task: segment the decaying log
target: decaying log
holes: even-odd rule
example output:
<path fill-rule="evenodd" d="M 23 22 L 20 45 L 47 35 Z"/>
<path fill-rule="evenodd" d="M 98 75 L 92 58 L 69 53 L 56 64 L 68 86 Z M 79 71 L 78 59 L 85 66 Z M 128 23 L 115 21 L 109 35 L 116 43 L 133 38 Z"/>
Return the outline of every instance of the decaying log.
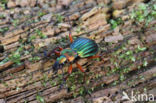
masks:
<path fill-rule="evenodd" d="M 87 101 L 95 103 L 110 102 L 126 102 L 122 100 L 122 93 L 125 92 L 129 95 L 130 91 L 140 91 L 140 93 L 146 92 L 141 88 L 144 87 L 148 93 L 152 93 L 156 96 L 152 90 L 154 90 L 156 85 L 156 69 L 155 65 L 156 51 L 156 39 L 155 20 L 150 21 L 148 26 L 146 26 L 142 23 L 135 23 L 135 21 L 131 19 L 130 14 L 131 12 L 136 6 L 145 1 L 148 3 L 156 3 L 152 0 L 148 2 L 145 0 L 87 0 L 80 0 L 75 1 L 73 0 L 67 0 L 67 2 L 61 0 L 53 3 L 49 0 L 42 0 L 35 3 L 31 0 L 25 4 L 21 3 L 17 4 L 17 0 L 13 4 L 9 4 L 13 0 L 9 0 L 8 4 L 8 10 L 3 10 L 2 13 L 7 14 L 10 18 L 2 22 L 0 17 L 0 27 L 8 27 L 9 31 L 0 31 L 0 45 L 4 46 L 4 51 L 0 52 L 0 102 L 13 103 L 21 103 L 25 102 L 36 103 L 40 101 L 36 98 L 40 96 L 46 103 L 56 102 L 71 103 L 83 103 L 87 98 Z M 69 47 L 69 41 L 67 38 L 70 31 L 73 37 L 73 38 L 81 36 L 95 40 L 99 47 L 99 54 L 101 54 L 100 58 L 96 60 L 81 59 L 78 61 L 86 72 L 83 80 L 79 84 L 80 75 L 71 74 L 75 80 L 71 83 L 67 71 L 68 69 L 68 64 L 63 67 L 65 77 L 68 77 L 66 85 L 61 88 L 60 87 L 64 78 L 59 78 L 63 74 L 61 69 L 56 73 L 52 67 L 57 57 L 53 54 L 48 57 L 44 57 L 44 51 L 50 51 L 59 45 L 65 48 Z M 14 57 L 14 61 L 9 59 L 12 54 L 22 46 L 22 50 L 19 53 L 21 57 L 19 58 Z M 116 26 L 118 27 L 112 29 L 113 24 L 109 23 L 112 19 L 117 20 L 119 17 L 122 22 Z M 77 67 L 73 63 L 73 72 L 78 73 Z M 81 94 L 80 89 L 81 87 L 85 88 L 86 93 Z M 15 60 L 21 61 L 19 65 L 17 65 Z M 71 89 L 73 85 L 77 85 L 74 90 Z M 23 10 L 23 6 L 29 10 L 27 11 Z M 30 1 L 33 2 L 33 5 L 28 5 Z M 74 93 L 79 93 L 76 97 L 74 97 Z M 20 21 L 16 23 L 15 17 Z M 22 15 L 19 17 L 12 14 Z M 26 13 L 28 17 L 22 16 Z M 10 60 L 5 61 L 6 57 Z M 48 5 L 43 5 L 44 3 L 48 3 Z M 23 11 L 23 15 L 19 13 Z M 21 8 L 16 7 L 21 5 Z M 32 7 L 32 12 L 29 7 Z M 126 77 L 123 80 L 122 76 Z M 34 6 L 36 3 L 36 9 Z M 11 17 L 8 15 L 14 15 Z"/>

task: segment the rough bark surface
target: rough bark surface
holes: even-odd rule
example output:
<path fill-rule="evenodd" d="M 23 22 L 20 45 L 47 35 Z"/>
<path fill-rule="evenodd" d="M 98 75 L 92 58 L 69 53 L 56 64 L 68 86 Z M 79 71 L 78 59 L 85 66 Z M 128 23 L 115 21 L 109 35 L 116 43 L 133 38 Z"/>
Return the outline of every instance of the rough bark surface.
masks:
<path fill-rule="evenodd" d="M 0 71 L 0 103 L 46 103 L 58 102 L 63 103 L 83 103 L 87 102 L 92 103 L 110 103 L 114 102 L 121 103 L 132 103 L 135 101 L 129 100 L 123 100 L 123 92 L 128 94 L 130 97 L 132 90 L 137 94 L 144 94 L 142 93 L 152 94 L 156 97 L 156 51 L 156 11 L 151 12 L 152 18 L 147 24 L 147 20 L 145 20 L 151 16 L 146 16 L 142 21 L 139 19 L 138 14 L 132 15 L 135 11 L 139 10 L 139 5 L 146 5 L 146 9 L 150 11 L 156 10 L 156 0 L 9 0 L 6 3 L 0 2 Z M 66 48 L 70 46 L 68 35 L 70 31 L 74 39 L 81 36 L 95 40 L 99 47 L 99 54 L 102 56 L 98 59 L 89 60 L 85 58 L 78 61 L 83 67 L 85 71 L 85 75 L 79 72 L 75 64 L 73 66 L 74 69 L 72 74 L 68 78 L 65 85 L 60 88 L 60 86 L 63 82 L 62 71 L 58 69 L 58 73 L 54 73 L 52 67 L 57 57 L 53 54 L 47 57 L 43 56 L 45 51 L 48 53 L 56 47 L 59 46 Z M 67 69 L 68 69 L 68 65 L 63 66 L 64 76 L 68 76 Z"/>

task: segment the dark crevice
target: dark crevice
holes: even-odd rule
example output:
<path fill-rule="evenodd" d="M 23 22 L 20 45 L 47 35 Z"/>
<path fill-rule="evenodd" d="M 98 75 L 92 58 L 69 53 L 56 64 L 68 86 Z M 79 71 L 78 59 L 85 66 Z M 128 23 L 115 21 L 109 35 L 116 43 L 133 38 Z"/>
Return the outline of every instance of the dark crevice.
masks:
<path fill-rule="evenodd" d="M 148 68 L 151 68 L 155 66 L 156 64 L 155 62 L 151 62 L 153 63 L 150 63 L 147 67 L 139 69 L 134 70 L 128 73 L 127 76 L 130 77 L 133 75 L 136 75 L 144 72 L 148 70 L 150 69 Z"/>
<path fill-rule="evenodd" d="M 148 3 L 152 0 L 144 0 L 144 3 Z"/>
<path fill-rule="evenodd" d="M 0 45 L 0 53 L 3 53 L 4 51 L 4 46 L 2 45 Z"/>

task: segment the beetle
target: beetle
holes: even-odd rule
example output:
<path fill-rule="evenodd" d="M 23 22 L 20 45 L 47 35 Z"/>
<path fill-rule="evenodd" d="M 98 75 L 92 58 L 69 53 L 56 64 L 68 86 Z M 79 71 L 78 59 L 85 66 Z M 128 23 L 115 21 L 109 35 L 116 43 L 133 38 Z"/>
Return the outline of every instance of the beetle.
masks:
<path fill-rule="evenodd" d="M 69 48 L 64 49 L 61 47 L 57 47 L 54 49 L 54 53 L 58 56 L 56 61 L 53 66 L 54 71 L 55 70 L 59 70 L 58 69 L 62 68 L 65 63 L 69 63 L 70 64 L 68 68 L 68 73 L 71 74 L 72 72 L 72 64 L 75 63 L 76 63 L 77 67 L 79 68 L 81 72 L 84 72 L 84 70 L 80 64 L 78 63 L 78 59 L 83 58 L 93 59 L 94 58 L 98 58 L 101 56 L 97 55 L 99 49 L 97 44 L 94 40 L 87 38 L 82 37 L 78 37 L 74 42 L 73 39 L 71 35 L 71 31 L 69 34 L 70 43 L 71 43 Z"/>

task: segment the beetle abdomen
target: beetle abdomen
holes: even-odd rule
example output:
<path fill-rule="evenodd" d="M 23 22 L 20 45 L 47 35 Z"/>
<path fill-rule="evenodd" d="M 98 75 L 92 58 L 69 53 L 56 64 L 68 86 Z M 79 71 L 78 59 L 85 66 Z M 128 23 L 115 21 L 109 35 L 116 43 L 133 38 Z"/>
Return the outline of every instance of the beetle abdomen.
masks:
<path fill-rule="evenodd" d="M 79 56 L 83 58 L 83 57 L 87 57 L 94 56 L 96 53 L 97 55 L 98 49 L 98 45 L 95 43 L 96 42 L 90 39 L 81 37 L 77 39 L 70 45 L 70 47 L 71 49 L 76 51 L 77 52 Z"/>

